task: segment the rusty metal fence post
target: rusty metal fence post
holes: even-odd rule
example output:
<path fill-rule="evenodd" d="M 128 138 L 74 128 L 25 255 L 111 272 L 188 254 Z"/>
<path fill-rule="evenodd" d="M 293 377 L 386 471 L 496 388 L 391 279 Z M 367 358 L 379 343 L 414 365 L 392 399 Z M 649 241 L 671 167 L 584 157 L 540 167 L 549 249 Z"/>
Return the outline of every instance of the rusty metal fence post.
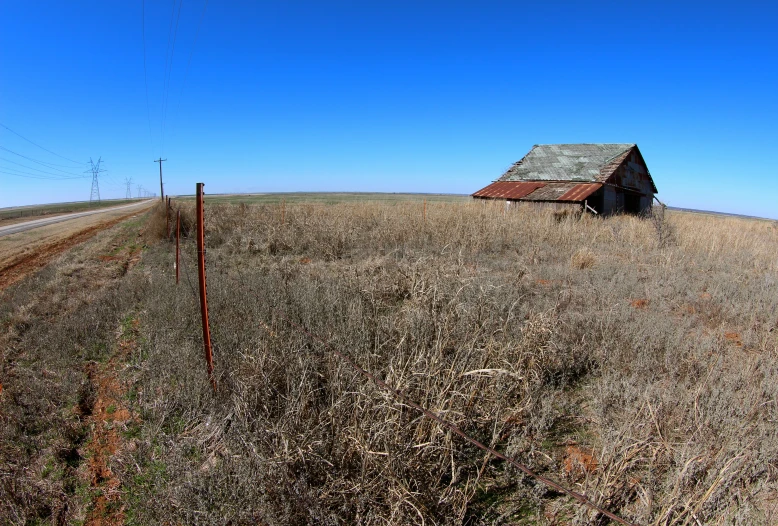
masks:
<path fill-rule="evenodd" d="M 423 201 L 423 221 L 426 222 L 427 210 L 427 202 L 425 198 Z"/>
<path fill-rule="evenodd" d="M 177 210 L 176 217 L 176 256 L 175 261 L 176 281 L 177 286 L 179 283 L 180 269 L 179 271 L 180 263 L 180 210 Z"/>
<path fill-rule="evenodd" d="M 216 392 L 216 384 L 213 372 L 213 359 L 210 332 L 206 291 L 205 257 L 204 238 L 204 220 L 203 191 L 204 183 L 196 183 L 196 210 L 197 232 L 198 273 L 198 277 L 200 296 L 200 303 L 202 319 L 203 340 L 204 344 L 205 356 L 209 378 L 213 388 Z"/>
<path fill-rule="evenodd" d="M 170 223 L 170 199 L 169 197 L 165 200 L 166 206 L 166 230 L 167 240 L 169 241 L 171 236 Z"/>

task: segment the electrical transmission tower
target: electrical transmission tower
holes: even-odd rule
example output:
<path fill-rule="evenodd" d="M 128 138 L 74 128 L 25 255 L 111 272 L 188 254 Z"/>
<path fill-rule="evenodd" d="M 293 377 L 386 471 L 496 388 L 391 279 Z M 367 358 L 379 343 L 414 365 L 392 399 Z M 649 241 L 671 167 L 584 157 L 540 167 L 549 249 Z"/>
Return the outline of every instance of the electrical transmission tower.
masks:
<path fill-rule="evenodd" d="M 87 173 L 92 172 L 92 182 L 90 198 L 90 203 L 92 203 L 95 199 L 99 204 L 100 200 L 100 194 L 99 189 L 98 174 L 106 171 L 101 169 L 100 170 L 101 156 L 96 164 L 90 159 L 91 168 L 85 172 Z"/>
<path fill-rule="evenodd" d="M 142 186 L 140 185 L 138 185 L 136 186 L 137 190 L 137 197 L 140 198 L 141 196 Z"/>
<path fill-rule="evenodd" d="M 126 188 L 126 199 L 131 199 L 131 188 L 132 178 L 125 178 Z"/>

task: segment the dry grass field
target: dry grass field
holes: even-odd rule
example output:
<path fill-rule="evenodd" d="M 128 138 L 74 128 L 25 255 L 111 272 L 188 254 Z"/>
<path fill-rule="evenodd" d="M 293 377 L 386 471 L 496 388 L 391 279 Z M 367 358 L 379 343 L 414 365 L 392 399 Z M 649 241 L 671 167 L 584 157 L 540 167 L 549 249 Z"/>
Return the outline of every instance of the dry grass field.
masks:
<path fill-rule="evenodd" d="M 479 203 L 428 202 L 425 221 L 420 202 L 349 202 L 334 204 L 205 204 L 208 286 L 218 392 L 214 395 L 205 373 L 192 236 L 184 238 L 181 284 L 175 285 L 173 244 L 160 240 L 165 225 L 159 211 L 112 227 L 0 294 L 0 518 L 3 523 L 172 524 L 607 524 L 608 520 L 467 443 L 367 381 L 296 327 L 302 325 L 379 377 L 481 441 L 636 524 L 773 524 L 778 522 L 778 263 L 778 226 L 772 222 L 668 212 L 666 217 L 578 217 Z M 192 232 L 192 202 L 181 202 L 185 233 Z"/>

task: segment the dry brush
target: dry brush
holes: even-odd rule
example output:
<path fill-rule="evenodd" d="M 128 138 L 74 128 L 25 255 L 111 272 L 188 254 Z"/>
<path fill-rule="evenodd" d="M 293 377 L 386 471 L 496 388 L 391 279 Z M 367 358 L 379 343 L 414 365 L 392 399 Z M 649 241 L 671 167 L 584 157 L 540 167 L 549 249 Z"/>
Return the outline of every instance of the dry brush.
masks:
<path fill-rule="evenodd" d="M 490 205 L 430 204 L 425 217 L 419 204 L 354 203 L 331 206 L 279 206 L 218 205 L 207 209 L 208 285 L 220 392 L 215 399 L 208 390 L 196 328 L 196 305 L 186 284 L 176 291 L 168 275 L 154 273 L 146 314 L 150 347 L 139 401 L 149 423 L 136 462 L 164 459 L 163 483 L 142 494 L 155 503 L 139 512 L 143 522 L 168 520 L 282 523 L 404 523 L 471 524 L 602 520 L 551 490 L 494 460 L 375 387 L 284 320 L 279 312 L 323 338 L 371 371 L 480 440 L 589 495 L 603 505 L 638 523 L 676 524 L 700 522 L 770 523 L 778 442 L 771 433 L 776 414 L 776 264 L 771 252 L 778 237 L 769 223 L 671 213 L 660 219 L 564 217 L 523 208 L 506 213 Z M 154 268 L 170 267 L 169 248 L 152 253 Z M 183 256 L 193 270 L 193 249 Z"/>

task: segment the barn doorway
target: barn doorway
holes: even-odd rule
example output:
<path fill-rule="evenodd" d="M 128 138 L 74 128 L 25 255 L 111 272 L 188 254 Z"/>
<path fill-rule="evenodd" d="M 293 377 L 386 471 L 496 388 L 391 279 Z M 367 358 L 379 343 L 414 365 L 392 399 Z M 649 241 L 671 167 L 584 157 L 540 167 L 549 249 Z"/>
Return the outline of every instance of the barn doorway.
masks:
<path fill-rule="evenodd" d="M 602 214 L 604 209 L 604 192 L 602 188 L 591 195 L 586 199 L 586 203 L 590 208 L 594 209 L 597 214 Z"/>
<path fill-rule="evenodd" d="M 640 195 L 628 192 L 624 192 L 624 212 L 631 214 L 639 214 L 641 210 L 640 209 Z"/>

